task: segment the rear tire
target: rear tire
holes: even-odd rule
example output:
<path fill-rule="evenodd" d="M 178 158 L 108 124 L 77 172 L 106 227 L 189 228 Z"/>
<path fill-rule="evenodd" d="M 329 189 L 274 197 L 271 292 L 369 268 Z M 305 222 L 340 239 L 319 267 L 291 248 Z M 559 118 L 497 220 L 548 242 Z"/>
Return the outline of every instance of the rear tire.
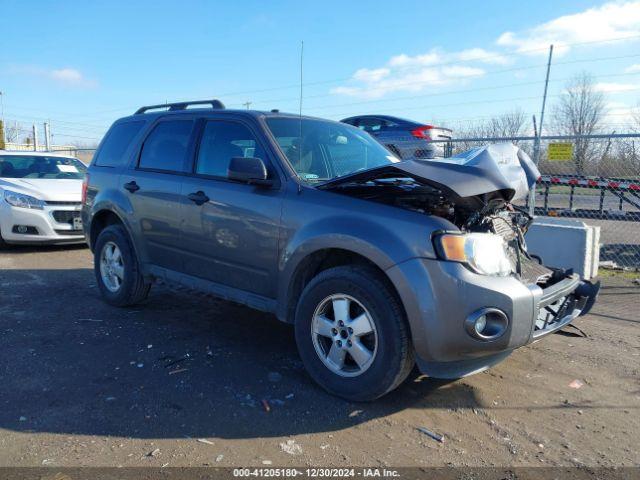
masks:
<path fill-rule="evenodd" d="M 297 305 L 295 320 L 295 335 L 299 353 L 308 372 L 317 383 L 330 393 L 352 401 L 369 401 L 377 399 L 394 389 L 406 379 L 414 365 L 414 357 L 408 327 L 403 310 L 395 294 L 375 269 L 359 266 L 342 266 L 323 271 L 310 282 L 304 290 Z M 340 323 L 340 317 L 346 319 Z"/>
<path fill-rule="evenodd" d="M 130 239 L 124 227 L 120 225 L 111 225 L 102 230 L 99 234 L 95 244 L 94 253 L 94 270 L 98 286 L 104 300 L 109 304 L 120 307 L 135 305 L 147 297 L 151 284 L 145 280 L 140 272 L 138 261 Z"/>

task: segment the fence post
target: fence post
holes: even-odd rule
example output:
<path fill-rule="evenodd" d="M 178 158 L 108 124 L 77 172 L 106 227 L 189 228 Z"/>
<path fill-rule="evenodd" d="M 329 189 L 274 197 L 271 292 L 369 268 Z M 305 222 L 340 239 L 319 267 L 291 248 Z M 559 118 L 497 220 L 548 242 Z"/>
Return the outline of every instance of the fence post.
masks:
<path fill-rule="evenodd" d="M 38 133 L 36 124 L 34 124 L 32 125 L 33 145 L 33 149 L 34 151 L 38 151 Z"/>
<path fill-rule="evenodd" d="M 44 131 L 45 141 L 46 151 L 49 152 L 51 144 L 50 143 L 50 127 L 48 122 L 44 122 Z"/>

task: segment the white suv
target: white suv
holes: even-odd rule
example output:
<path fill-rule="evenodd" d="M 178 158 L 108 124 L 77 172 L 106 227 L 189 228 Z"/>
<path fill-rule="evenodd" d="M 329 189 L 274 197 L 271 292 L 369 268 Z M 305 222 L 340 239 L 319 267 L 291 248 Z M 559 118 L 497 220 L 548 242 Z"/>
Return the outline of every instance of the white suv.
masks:
<path fill-rule="evenodd" d="M 80 212 L 82 183 L 86 172 L 86 166 L 75 158 L 43 152 L 22 152 L 0 151 L 0 243 L 20 244 L 29 243 L 71 243 L 84 241 Z"/>

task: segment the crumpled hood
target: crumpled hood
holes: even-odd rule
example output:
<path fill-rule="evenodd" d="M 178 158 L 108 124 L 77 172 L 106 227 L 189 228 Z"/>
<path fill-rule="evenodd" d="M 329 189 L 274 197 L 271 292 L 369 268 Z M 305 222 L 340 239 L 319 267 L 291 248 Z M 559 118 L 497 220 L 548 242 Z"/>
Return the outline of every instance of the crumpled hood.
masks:
<path fill-rule="evenodd" d="M 353 182 L 361 182 L 400 175 L 433 184 L 438 184 L 445 187 L 461 197 L 471 197 L 495 192 L 499 192 L 506 201 L 518 200 L 527 196 L 529 190 L 535 183 L 541 174 L 529 156 L 521 149 L 510 143 L 504 143 L 475 148 L 451 158 L 440 158 L 428 160 L 409 160 L 391 164 L 341 177 L 317 186 L 328 190 L 337 185 Z"/>
<path fill-rule="evenodd" d="M 0 188 L 14 191 L 32 196 L 47 201 L 66 201 L 81 202 L 82 179 L 48 179 L 26 178 L 0 178 Z"/>

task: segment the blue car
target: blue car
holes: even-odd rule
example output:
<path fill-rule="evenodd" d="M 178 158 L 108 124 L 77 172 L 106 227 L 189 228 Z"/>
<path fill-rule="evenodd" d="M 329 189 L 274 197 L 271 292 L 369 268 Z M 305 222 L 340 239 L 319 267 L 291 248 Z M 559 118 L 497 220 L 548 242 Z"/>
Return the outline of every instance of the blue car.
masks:
<path fill-rule="evenodd" d="M 341 121 L 359 128 L 369 133 L 392 152 L 402 159 L 427 159 L 451 156 L 451 143 L 447 141 L 452 139 L 452 133 L 450 129 L 419 123 L 414 121 L 386 115 L 365 115 L 346 118 Z"/>

